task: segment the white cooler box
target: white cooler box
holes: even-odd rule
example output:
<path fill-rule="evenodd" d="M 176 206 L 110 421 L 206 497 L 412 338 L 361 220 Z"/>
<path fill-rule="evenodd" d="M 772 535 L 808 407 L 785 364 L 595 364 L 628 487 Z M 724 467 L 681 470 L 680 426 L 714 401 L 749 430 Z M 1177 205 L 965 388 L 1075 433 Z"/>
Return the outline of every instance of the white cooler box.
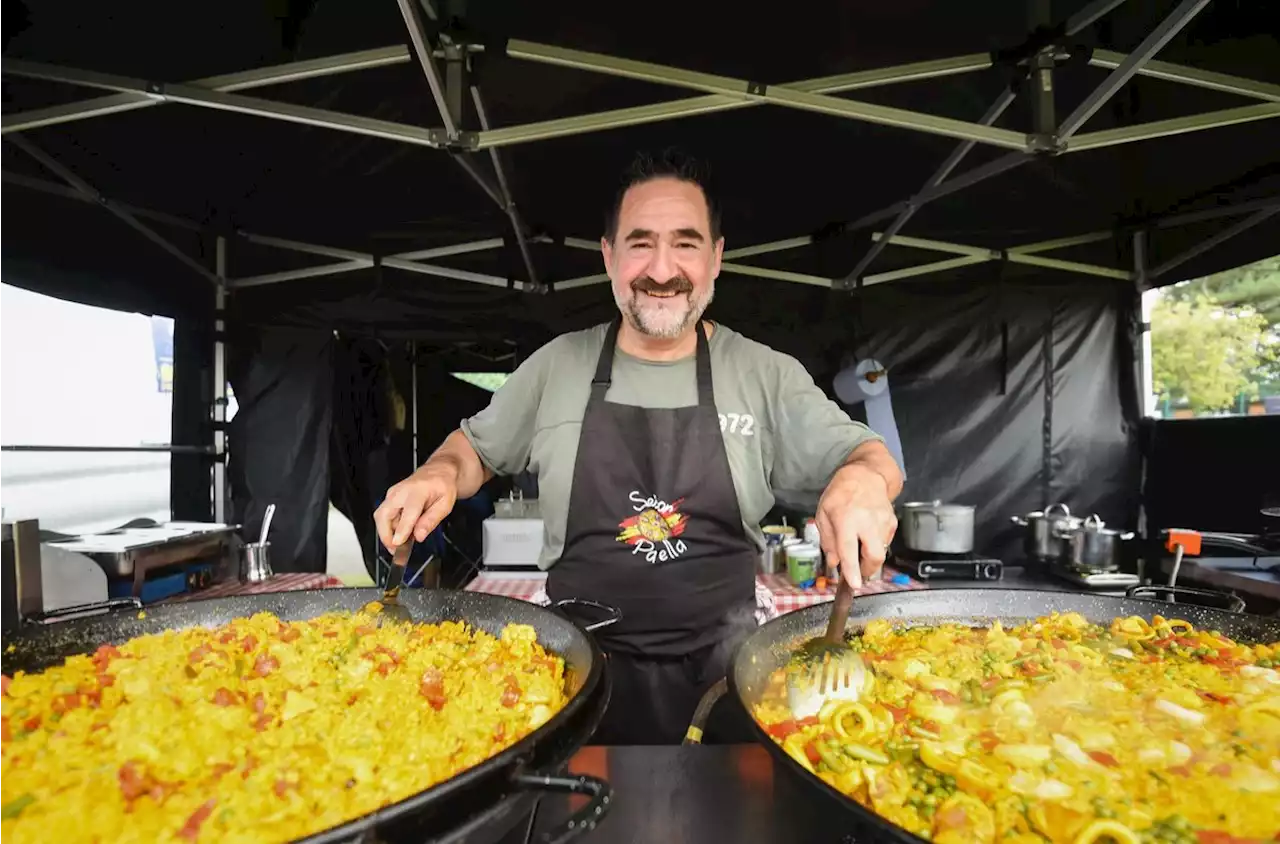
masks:
<path fill-rule="evenodd" d="M 482 539 L 482 563 L 487 568 L 510 568 L 514 567 L 536 570 L 536 565 L 543 547 L 544 525 L 542 519 L 490 517 L 483 522 Z"/>

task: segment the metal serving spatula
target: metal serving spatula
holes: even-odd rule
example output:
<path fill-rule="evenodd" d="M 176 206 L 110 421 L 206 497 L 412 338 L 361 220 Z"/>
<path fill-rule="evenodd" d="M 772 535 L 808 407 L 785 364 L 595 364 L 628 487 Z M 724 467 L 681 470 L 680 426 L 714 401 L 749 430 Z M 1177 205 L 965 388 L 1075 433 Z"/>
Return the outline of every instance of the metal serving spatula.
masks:
<path fill-rule="evenodd" d="M 410 554 L 415 543 L 412 534 L 394 551 L 391 569 L 388 576 L 382 599 L 365 606 L 372 609 L 373 603 L 380 604 L 374 612 L 376 626 L 381 627 L 392 624 L 412 623 L 412 617 L 406 608 L 398 601 L 398 597 Z"/>
<path fill-rule="evenodd" d="M 787 673 L 787 687 L 788 703 L 794 717 L 803 718 L 818 714 L 824 704 L 831 700 L 857 701 L 868 679 L 868 671 L 859 653 L 853 650 L 845 640 L 844 636 L 854 596 L 853 588 L 844 577 L 840 576 L 827 630 L 823 636 L 811 639 L 802 645 L 793 659 L 794 663 Z"/>

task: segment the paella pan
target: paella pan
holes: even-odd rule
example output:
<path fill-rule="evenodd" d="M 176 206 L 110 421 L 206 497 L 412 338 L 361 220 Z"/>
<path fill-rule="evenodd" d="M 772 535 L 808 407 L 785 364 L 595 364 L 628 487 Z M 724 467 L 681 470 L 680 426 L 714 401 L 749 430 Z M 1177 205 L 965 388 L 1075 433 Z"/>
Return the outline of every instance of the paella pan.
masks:
<path fill-rule="evenodd" d="M 1047 591 L 971 589 L 868 596 L 855 600 L 849 639 L 870 670 L 855 700 L 828 700 L 817 714 L 802 718 L 789 711 L 786 682 L 797 644 L 823 629 L 827 613 L 822 606 L 790 614 L 763 627 L 739 647 L 729 681 L 740 704 L 751 714 L 759 737 L 787 769 L 840 806 L 860 840 L 1088 844 L 1166 841 L 1209 844 L 1274 840 L 1280 829 L 1280 624 L 1276 620 L 1192 605 Z"/>
<path fill-rule="evenodd" d="M 598 651 L 585 632 L 562 616 L 524 602 L 473 593 L 417 592 L 405 598 L 415 624 L 380 627 L 360 609 L 381 593 L 376 590 L 323 590 L 214 600 L 33 626 L 5 640 L 3 823 L 5 840 L 230 841 L 346 841 L 375 830 L 380 838 L 448 839 L 459 827 L 474 830 L 474 820 L 523 790 L 548 787 L 594 794 L 587 812 L 566 830 L 592 826 L 607 805 L 607 784 L 588 778 L 561 779 L 537 771 L 556 768 L 593 730 L 609 694 Z"/>

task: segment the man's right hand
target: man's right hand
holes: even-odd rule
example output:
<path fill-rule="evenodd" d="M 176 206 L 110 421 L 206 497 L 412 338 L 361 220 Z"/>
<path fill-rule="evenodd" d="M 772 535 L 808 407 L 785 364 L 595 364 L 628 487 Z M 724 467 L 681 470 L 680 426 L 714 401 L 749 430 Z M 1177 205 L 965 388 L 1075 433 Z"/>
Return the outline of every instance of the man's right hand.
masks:
<path fill-rule="evenodd" d="M 429 461 L 407 478 L 392 486 L 373 515 L 380 540 L 392 552 L 409 538 L 411 529 L 416 542 L 422 542 L 451 511 L 458 497 L 458 478 L 456 469 L 448 463 L 433 463 Z"/>

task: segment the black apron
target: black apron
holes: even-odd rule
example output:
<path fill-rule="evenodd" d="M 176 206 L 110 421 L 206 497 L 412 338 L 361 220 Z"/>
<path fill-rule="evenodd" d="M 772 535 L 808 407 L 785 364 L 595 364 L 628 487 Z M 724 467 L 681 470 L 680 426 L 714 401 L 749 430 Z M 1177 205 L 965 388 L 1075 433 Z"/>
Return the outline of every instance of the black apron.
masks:
<path fill-rule="evenodd" d="M 550 571 L 546 588 L 550 599 L 586 598 L 619 607 L 623 620 L 594 634 L 606 653 L 613 686 L 611 702 L 592 744 L 676 744 L 682 740 L 701 694 L 725 675 L 733 648 L 755 627 L 754 578 L 758 549 L 745 532 L 714 401 L 709 347 L 701 324 L 697 330 L 696 369 L 698 403 L 690 408 L 648 409 L 606 402 L 620 324 L 616 320 L 607 332 L 584 415 L 571 488 L 563 554 Z M 714 713 L 705 739 L 750 740 L 744 717 L 726 705 Z"/>

